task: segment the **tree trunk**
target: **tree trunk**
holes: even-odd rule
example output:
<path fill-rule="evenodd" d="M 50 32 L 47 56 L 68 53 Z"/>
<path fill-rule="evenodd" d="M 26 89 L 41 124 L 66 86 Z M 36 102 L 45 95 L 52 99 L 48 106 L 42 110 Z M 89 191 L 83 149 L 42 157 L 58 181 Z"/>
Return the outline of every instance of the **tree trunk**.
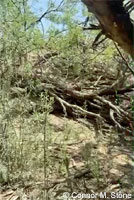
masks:
<path fill-rule="evenodd" d="M 131 21 L 129 14 L 125 9 L 123 5 L 123 0 L 82 0 L 82 1 L 87 7 L 89 11 L 90 12 L 94 13 L 100 24 L 105 35 L 109 38 L 118 43 L 118 45 L 128 53 L 130 54 L 133 59 L 134 57 L 134 53 L 133 36 L 134 26 Z"/>

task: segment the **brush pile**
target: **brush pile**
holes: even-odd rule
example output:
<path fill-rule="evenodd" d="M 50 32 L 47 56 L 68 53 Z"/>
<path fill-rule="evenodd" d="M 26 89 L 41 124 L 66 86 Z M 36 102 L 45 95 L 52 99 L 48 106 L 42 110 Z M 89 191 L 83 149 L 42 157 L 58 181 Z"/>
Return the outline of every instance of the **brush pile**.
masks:
<path fill-rule="evenodd" d="M 13 77 L 12 86 L 11 92 L 13 97 L 21 93 L 30 93 L 31 97 L 34 96 L 39 97 L 43 93 L 47 92 L 50 96 L 54 98 L 53 113 L 59 113 L 67 117 L 71 117 L 86 124 L 90 126 L 91 122 L 95 126 L 96 130 L 102 130 L 107 131 L 108 127 L 113 127 L 117 130 L 125 133 L 126 134 L 132 134 L 133 126 L 133 119 L 132 100 L 134 84 L 130 84 L 130 80 L 132 83 L 133 76 L 127 71 L 118 71 L 118 74 L 108 69 L 104 66 L 100 64 L 96 66 L 91 64 L 90 70 L 90 74 L 84 77 L 74 76 L 70 73 L 65 73 L 66 70 L 67 60 L 65 57 L 59 56 L 57 52 L 50 52 L 38 57 L 33 66 L 32 72 L 29 76 L 28 74 L 23 75 L 20 73 L 15 77 Z M 56 66 L 61 66 L 65 66 L 61 68 Z M 31 80 L 32 82 L 32 89 L 31 86 Z"/>

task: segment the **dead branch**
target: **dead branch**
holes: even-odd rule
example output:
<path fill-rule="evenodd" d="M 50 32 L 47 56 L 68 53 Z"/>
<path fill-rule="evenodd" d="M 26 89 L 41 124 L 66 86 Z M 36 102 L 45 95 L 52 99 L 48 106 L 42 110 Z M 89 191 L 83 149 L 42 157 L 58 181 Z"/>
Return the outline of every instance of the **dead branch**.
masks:
<path fill-rule="evenodd" d="M 88 80 L 82 88 L 79 81 L 69 81 L 64 78 L 60 77 L 56 70 L 54 64 L 49 70 L 48 62 L 54 56 L 59 56 L 56 52 L 49 53 L 44 55 L 43 58 L 39 57 L 35 65 L 33 65 L 33 72 L 31 77 L 26 76 L 26 77 L 18 73 L 18 77 L 13 77 L 13 83 L 11 90 L 11 94 L 12 98 L 18 97 L 19 95 L 23 95 L 29 92 L 31 96 L 36 94 L 37 97 L 39 97 L 41 93 L 45 93 L 47 91 L 50 96 L 54 97 L 55 102 L 53 108 L 53 112 L 59 112 L 63 114 L 67 117 L 72 117 L 76 120 L 81 119 L 81 120 L 86 119 L 88 123 L 92 123 L 96 127 L 95 123 L 101 123 L 103 129 L 114 124 L 114 126 L 123 131 L 131 132 L 132 128 L 131 123 L 132 119 L 129 103 L 125 109 L 124 109 L 122 105 L 116 105 L 117 95 L 122 101 L 126 101 L 124 94 L 128 94 L 134 90 L 134 86 L 133 84 L 127 87 L 122 88 L 120 83 L 117 89 L 115 85 L 117 78 L 113 76 L 109 76 L 104 72 L 102 77 L 102 71 L 101 67 L 97 69 L 97 76 L 95 68 L 92 75 L 92 80 Z M 36 84 L 31 90 L 31 85 L 28 85 L 28 80 L 31 79 L 35 81 L 38 80 L 38 84 Z M 38 75 L 37 73 L 38 65 L 42 67 L 42 73 Z M 29 112 L 32 113 L 32 108 L 30 108 Z M 15 78 L 19 80 L 18 84 Z M 127 101 L 128 102 L 130 98 L 128 96 Z"/>
<path fill-rule="evenodd" d="M 95 0 L 82 0 L 82 1 L 87 7 L 89 12 L 91 12 L 95 15 L 99 22 L 101 26 L 103 32 L 106 36 L 114 41 L 123 49 L 132 56 L 132 59 L 134 57 L 133 38 L 133 29 L 134 27 L 132 22 L 130 18 L 128 10 L 126 10 L 123 4 L 123 1 L 121 0 L 116 1 L 102 0 L 101 1 Z M 133 6 L 133 2 L 132 4 L 131 8 Z"/>

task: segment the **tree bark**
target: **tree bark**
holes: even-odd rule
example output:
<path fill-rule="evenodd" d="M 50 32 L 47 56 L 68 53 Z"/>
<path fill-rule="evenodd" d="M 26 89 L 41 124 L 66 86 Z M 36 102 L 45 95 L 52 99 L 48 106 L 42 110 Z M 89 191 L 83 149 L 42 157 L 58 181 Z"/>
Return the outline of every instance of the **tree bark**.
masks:
<path fill-rule="evenodd" d="M 134 48 L 133 41 L 134 26 L 131 21 L 129 14 L 125 9 L 123 5 L 123 0 L 82 0 L 82 1 L 87 7 L 89 11 L 90 12 L 94 13 L 96 17 L 100 23 L 102 29 L 105 35 L 109 38 L 118 43 L 118 45 L 128 53 L 130 54 L 133 59 L 134 57 Z"/>

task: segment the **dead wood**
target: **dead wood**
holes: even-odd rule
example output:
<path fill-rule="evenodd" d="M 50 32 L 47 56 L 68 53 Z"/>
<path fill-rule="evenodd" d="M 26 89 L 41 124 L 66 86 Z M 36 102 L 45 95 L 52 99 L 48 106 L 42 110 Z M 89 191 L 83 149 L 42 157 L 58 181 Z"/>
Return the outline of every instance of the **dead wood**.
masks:
<path fill-rule="evenodd" d="M 38 57 L 36 62 L 33 65 L 32 75 L 26 75 L 18 73 L 14 78 L 13 76 L 11 91 L 11 95 L 13 99 L 22 95 L 29 94 L 32 101 L 34 101 L 34 97 L 39 98 L 41 94 L 47 92 L 50 96 L 54 98 L 53 113 L 59 113 L 67 117 L 72 117 L 76 120 L 86 120 L 85 123 L 87 124 L 92 123 L 96 127 L 100 128 L 97 124 L 101 124 L 101 128 L 111 126 L 123 132 L 131 134 L 133 129 L 132 118 L 131 106 L 130 100 L 131 94 L 134 90 L 134 85 L 132 84 L 126 87 L 122 83 L 122 75 L 118 77 L 112 73 L 110 74 L 105 71 L 101 65 L 96 68 L 92 68 L 92 75 L 90 79 L 86 80 L 81 84 L 81 80 L 77 79 L 69 79 L 62 77 L 62 73 L 56 71 L 56 67 L 49 62 L 52 58 L 60 55 L 52 51 L 52 53 L 47 53 L 42 57 Z M 38 69 L 41 68 L 41 73 L 38 74 Z M 123 77 L 123 83 L 128 79 Z M 32 113 L 32 110 L 30 106 L 29 113 Z M 31 89 L 31 82 L 28 81 L 31 80 L 33 85 Z M 124 108 L 124 103 L 126 105 Z M 119 99 L 119 103 L 117 102 Z"/>
<path fill-rule="evenodd" d="M 36 86 L 32 89 L 28 87 L 27 82 L 23 80 L 24 82 L 17 87 L 12 87 L 11 90 L 12 96 L 14 97 L 21 94 L 27 93 L 36 94 L 36 96 L 40 96 L 41 93 L 47 91 L 50 96 L 54 98 L 55 104 L 54 102 L 53 112 L 59 112 L 63 113 L 66 117 L 70 116 L 77 120 L 79 118 L 87 119 L 91 123 L 101 123 L 102 127 L 104 127 L 108 124 L 114 126 L 115 128 L 131 134 L 132 130 L 132 125 L 131 127 L 132 120 L 132 116 L 130 110 L 123 109 L 122 105 L 116 105 L 116 95 L 120 96 L 122 97 L 122 101 L 125 101 L 125 96 L 122 95 L 127 94 L 133 90 L 134 85 L 124 88 L 120 88 L 116 90 L 109 85 L 102 90 L 100 82 L 96 81 L 96 86 L 91 88 L 87 88 L 85 87 L 84 91 L 77 91 L 78 88 L 73 85 L 66 80 L 58 76 L 51 76 L 53 75 L 45 77 L 40 79 L 40 84 Z M 111 84 L 112 86 L 112 81 Z"/>
<path fill-rule="evenodd" d="M 134 57 L 133 38 L 133 29 L 134 27 L 129 15 L 129 11 L 125 9 L 124 5 L 122 0 L 116 0 L 118 1 L 112 0 L 82 0 L 82 1 L 87 7 L 89 12 L 92 12 L 96 17 L 100 23 L 100 25 L 102 29 L 103 34 L 104 34 L 109 38 L 118 43 L 118 45 L 133 57 Z"/>

